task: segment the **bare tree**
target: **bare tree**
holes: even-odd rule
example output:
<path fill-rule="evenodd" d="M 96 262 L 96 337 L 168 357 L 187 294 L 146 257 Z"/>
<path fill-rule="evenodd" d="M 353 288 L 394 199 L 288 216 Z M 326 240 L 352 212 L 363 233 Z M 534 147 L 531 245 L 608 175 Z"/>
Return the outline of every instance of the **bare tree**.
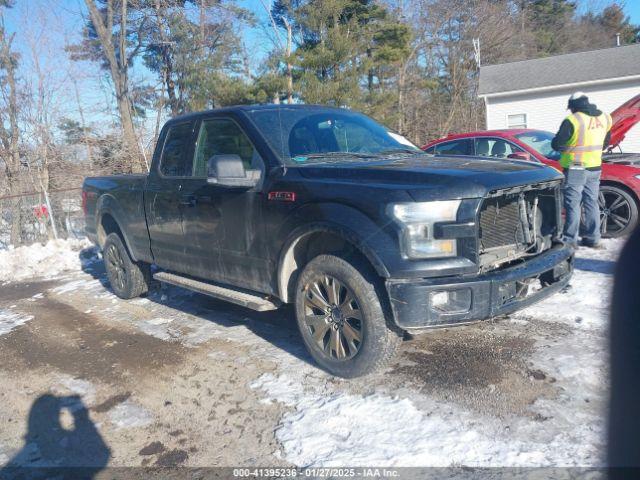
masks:
<path fill-rule="evenodd" d="M 133 120 L 133 109 L 129 89 L 129 81 L 128 70 L 132 57 L 137 53 L 137 49 L 130 55 L 127 51 L 127 36 L 128 0 L 106 0 L 105 16 L 101 13 L 94 0 L 85 0 L 90 15 L 91 21 L 96 31 L 102 51 L 106 59 L 114 86 L 117 104 L 124 137 L 124 146 L 131 159 L 133 170 L 145 170 L 146 166 L 142 160 Z M 114 34 L 114 10 L 120 4 L 120 28 Z"/>
<path fill-rule="evenodd" d="M 284 15 L 281 19 L 287 33 L 286 43 L 283 43 L 278 27 L 277 23 L 271 11 L 270 7 L 266 4 L 265 0 L 260 0 L 262 5 L 269 17 L 271 25 L 277 41 L 277 48 L 284 52 L 284 56 L 286 63 L 286 77 L 287 101 L 289 104 L 293 103 L 293 75 L 292 54 L 293 40 L 291 24 Z"/>
<path fill-rule="evenodd" d="M 21 223 L 21 198 L 18 196 L 21 164 L 19 147 L 20 143 L 20 132 L 18 122 L 19 108 L 16 72 L 18 59 L 17 55 L 12 49 L 12 45 L 15 34 L 7 35 L 4 23 L 4 11 L 0 9 L 0 71 L 4 71 L 0 78 L 0 87 L 3 104 L 0 110 L 0 141 L 2 145 L 2 150 L 0 157 L 4 163 L 11 204 L 11 225 L 10 242 L 14 245 L 20 245 L 22 241 Z"/>

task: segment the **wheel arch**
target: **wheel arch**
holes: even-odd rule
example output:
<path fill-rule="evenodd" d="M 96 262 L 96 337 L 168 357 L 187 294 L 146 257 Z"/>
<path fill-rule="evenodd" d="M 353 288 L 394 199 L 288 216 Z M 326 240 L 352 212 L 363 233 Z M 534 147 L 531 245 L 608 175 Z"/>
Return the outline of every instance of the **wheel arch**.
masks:
<path fill-rule="evenodd" d="M 640 211 L 640 198 L 636 192 L 631 188 L 625 184 L 621 182 L 613 180 L 600 180 L 600 186 L 607 186 L 619 188 L 629 194 L 635 202 Z"/>
<path fill-rule="evenodd" d="M 287 303 L 293 301 L 295 294 L 295 284 L 302 268 L 312 259 L 321 254 L 339 253 L 343 255 L 356 255 L 362 258 L 380 277 L 389 277 L 389 272 L 376 253 L 361 241 L 356 233 L 344 226 L 323 222 L 313 224 L 300 227 L 292 232 L 281 251 L 278 264 L 278 292 L 281 300 Z"/>
<path fill-rule="evenodd" d="M 122 222 L 119 220 L 117 215 L 109 208 L 104 208 L 99 211 L 98 220 L 96 223 L 96 231 L 98 246 L 102 249 L 107 236 L 112 233 L 116 233 L 121 239 L 128 253 L 133 261 L 137 261 L 130 246 L 127 236 L 122 228 Z"/>

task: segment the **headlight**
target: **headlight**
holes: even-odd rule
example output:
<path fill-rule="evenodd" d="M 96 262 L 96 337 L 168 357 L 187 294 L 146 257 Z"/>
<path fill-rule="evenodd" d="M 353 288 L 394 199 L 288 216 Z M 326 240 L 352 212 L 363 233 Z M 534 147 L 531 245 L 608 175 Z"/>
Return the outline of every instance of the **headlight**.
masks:
<path fill-rule="evenodd" d="M 405 256 L 413 259 L 451 257 L 456 256 L 456 239 L 433 239 L 434 223 L 439 222 L 455 221 L 460 203 L 460 200 L 445 201 L 422 202 L 395 204 L 390 207 L 390 213 L 401 227 L 401 249 Z"/>
<path fill-rule="evenodd" d="M 640 180 L 640 173 L 639 175 L 635 175 L 634 177 L 639 180 Z"/>

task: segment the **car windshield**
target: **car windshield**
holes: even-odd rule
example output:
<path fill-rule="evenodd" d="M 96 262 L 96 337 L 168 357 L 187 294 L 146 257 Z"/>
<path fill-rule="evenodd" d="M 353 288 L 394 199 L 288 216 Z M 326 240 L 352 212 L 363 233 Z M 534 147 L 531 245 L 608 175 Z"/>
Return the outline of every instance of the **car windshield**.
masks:
<path fill-rule="evenodd" d="M 545 157 L 552 160 L 560 160 L 560 153 L 554 150 L 551 145 L 552 140 L 554 137 L 553 133 L 545 131 L 532 131 L 524 133 L 518 134 L 517 133 L 516 138 Z"/>
<path fill-rule="evenodd" d="M 249 116 L 280 157 L 282 162 L 288 165 L 297 165 L 351 161 L 372 161 L 395 155 L 424 154 L 421 150 L 404 137 L 387 129 L 370 118 L 362 114 L 346 110 L 281 106 L 276 108 L 249 110 Z"/>

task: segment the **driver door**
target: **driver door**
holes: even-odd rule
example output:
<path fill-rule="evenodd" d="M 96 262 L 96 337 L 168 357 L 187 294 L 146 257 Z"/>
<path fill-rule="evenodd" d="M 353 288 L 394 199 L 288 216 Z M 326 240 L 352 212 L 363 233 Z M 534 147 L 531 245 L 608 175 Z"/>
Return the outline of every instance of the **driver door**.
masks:
<path fill-rule="evenodd" d="M 219 282 L 232 284 L 255 290 L 261 290 L 268 273 L 264 244 L 263 223 L 262 218 L 263 198 L 260 187 L 231 187 L 208 183 L 207 178 L 207 162 L 213 155 L 238 155 L 243 161 L 245 169 L 259 169 L 264 179 L 264 163 L 252 143 L 242 129 L 232 118 L 224 116 L 204 117 L 196 127 L 198 132 L 193 165 L 193 177 L 183 182 L 181 207 L 186 257 L 190 270 L 195 276 Z"/>

